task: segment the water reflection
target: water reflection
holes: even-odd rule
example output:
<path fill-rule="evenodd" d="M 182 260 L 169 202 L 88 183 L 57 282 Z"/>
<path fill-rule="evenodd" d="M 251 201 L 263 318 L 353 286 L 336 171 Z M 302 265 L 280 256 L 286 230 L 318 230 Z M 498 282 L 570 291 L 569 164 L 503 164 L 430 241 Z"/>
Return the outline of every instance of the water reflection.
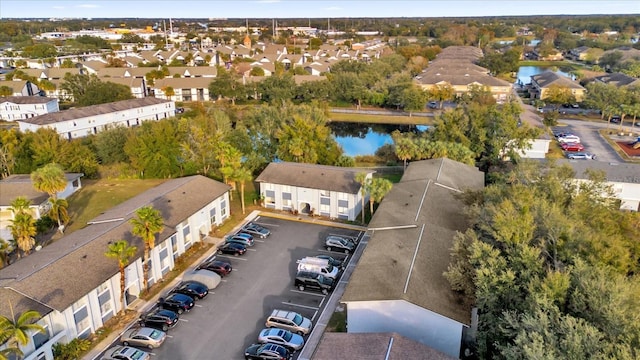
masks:
<path fill-rule="evenodd" d="M 427 125 L 404 125 L 353 123 L 342 122 L 333 122 L 328 124 L 336 140 L 341 146 L 345 155 L 351 156 L 366 155 L 373 155 L 377 149 L 385 144 L 391 144 L 393 141 L 390 134 L 394 131 L 397 130 L 403 133 L 408 132 L 419 133 L 428 129 Z"/>

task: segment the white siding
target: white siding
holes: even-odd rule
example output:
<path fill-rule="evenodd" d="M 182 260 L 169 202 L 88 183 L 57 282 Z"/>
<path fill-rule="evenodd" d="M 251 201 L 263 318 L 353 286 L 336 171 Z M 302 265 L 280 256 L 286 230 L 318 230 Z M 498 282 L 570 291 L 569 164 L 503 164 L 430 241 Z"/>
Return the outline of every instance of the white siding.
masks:
<path fill-rule="evenodd" d="M 394 332 L 434 348 L 455 358 L 459 358 L 463 328 L 465 325 L 403 300 L 390 300 L 386 301 L 360 301 L 347 303 L 347 332 L 352 333 Z"/>

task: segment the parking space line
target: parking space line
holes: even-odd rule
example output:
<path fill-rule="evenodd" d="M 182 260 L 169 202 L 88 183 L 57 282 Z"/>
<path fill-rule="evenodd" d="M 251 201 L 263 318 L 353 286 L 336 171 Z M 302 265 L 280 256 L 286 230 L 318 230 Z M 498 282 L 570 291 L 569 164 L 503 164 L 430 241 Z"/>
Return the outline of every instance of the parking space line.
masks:
<path fill-rule="evenodd" d="M 318 306 L 320 308 L 321 308 L 326 298 L 327 297 L 323 297 L 321 301 Z"/>
<path fill-rule="evenodd" d="M 298 307 L 314 310 L 318 310 L 318 308 L 317 307 L 313 307 L 299 304 L 292 303 L 284 301 L 281 303 L 283 304 Z"/>
<path fill-rule="evenodd" d="M 289 291 L 301 294 L 314 296 L 325 297 L 325 295 L 313 293 L 302 291 L 292 289 Z"/>
<path fill-rule="evenodd" d="M 317 316 L 318 312 L 317 309 L 314 313 L 314 314 L 311 319 L 311 321 L 314 321 L 316 316 Z"/>
<path fill-rule="evenodd" d="M 202 308 L 203 306 L 198 304 L 194 304 L 195 308 L 196 307 Z"/>
<path fill-rule="evenodd" d="M 171 335 L 167 334 L 166 337 L 169 338 L 173 338 L 173 335 Z"/>
<path fill-rule="evenodd" d="M 188 322 L 190 322 L 188 320 L 180 318 L 179 321 Z"/>
<path fill-rule="evenodd" d="M 220 257 L 230 259 L 234 259 L 238 260 L 247 261 L 247 259 L 233 256 L 221 255 L 218 256 Z"/>
<path fill-rule="evenodd" d="M 264 243 L 265 241 L 264 240 L 254 239 L 254 242 Z"/>
<path fill-rule="evenodd" d="M 349 256 L 343 252 L 333 251 L 329 251 L 321 248 L 316 250 L 318 251 L 331 254 L 340 254 L 346 257 L 345 258 Z"/>

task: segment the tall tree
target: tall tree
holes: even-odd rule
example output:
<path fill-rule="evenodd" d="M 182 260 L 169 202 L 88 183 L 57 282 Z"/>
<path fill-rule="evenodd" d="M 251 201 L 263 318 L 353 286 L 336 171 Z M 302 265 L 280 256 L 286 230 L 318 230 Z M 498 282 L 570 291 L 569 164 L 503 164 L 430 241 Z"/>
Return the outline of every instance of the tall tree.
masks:
<path fill-rule="evenodd" d="M 1 269 L 7 265 L 8 265 L 9 261 L 9 252 L 11 247 L 10 246 L 9 242 L 1 238 L 0 239 L 0 269 Z"/>
<path fill-rule="evenodd" d="M 208 88 L 210 95 L 219 99 L 225 98 L 229 99 L 234 106 L 237 98 L 241 96 L 244 92 L 244 88 L 240 80 L 240 76 L 233 70 L 227 70 L 223 67 L 218 67 L 218 73 L 216 77 L 209 85 Z"/>
<path fill-rule="evenodd" d="M 395 147 L 395 152 L 398 158 L 403 161 L 403 167 L 406 171 L 407 164 L 407 160 L 410 160 L 414 158 L 417 151 L 416 145 L 411 138 L 403 137 L 394 137 Z"/>
<path fill-rule="evenodd" d="M 450 84 L 446 83 L 441 85 L 436 85 L 428 91 L 428 97 L 437 101 L 439 101 L 439 108 L 442 109 L 444 101 L 452 100 L 454 98 L 455 94 L 454 88 Z"/>
<path fill-rule="evenodd" d="M 118 261 L 119 270 L 120 276 L 120 290 L 121 312 L 125 312 L 125 274 L 126 276 L 125 270 L 127 265 L 129 265 L 131 259 L 136 253 L 137 247 L 129 245 L 129 243 L 125 240 L 120 240 L 114 243 L 113 243 L 108 246 L 108 250 L 105 254 L 106 257 L 112 258 Z"/>
<path fill-rule="evenodd" d="M 389 180 L 382 178 L 373 178 L 368 184 L 368 189 L 370 196 L 369 200 L 370 206 L 370 213 L 373 215 L 374 208 L 373 210 L 374 203 L 380 203 L 386 194 L 391 190 L 393 185 Z"/>
<path fill-rule="evenodd" d="M 155 246 L 156 234 L 159 234 L 164 229 L 163 219 L 159 211 L 151 206 L 144 206 L 135 211 L 136 217 L 130 219 L 129 221 L 132 226 L 132 233 L 142 239 L 144 244 L 143 273 L 143 289 L 148 289 L 149 257 L 149 253 Z"/>
<path fill-rule="evenodd" d="M 241 200 L 242 214 L 245 214 L 245 185 L 247 181 L 251 181 L 253 177 L 251 171 L 244 167 L 240 167 L 234 172 L 233 177 L 235 182 L 239 183 L 239 187 Z"/>
<path fill-rule="evenodd" d="M 33 185 L 36 190 L 48 193 L 51 199 L 57 199 L 57 194 L 65 189 L 68 183 L 63 169 L 58 164 L 50 163 L 36 170 L 31 174 L 31 178 Z"/>
<path fill-rule="evenodd" d="M 4 356 L 12 353 L 22 357 L 23 354 L 19 347 L 29 344 L 33 332 L 40 332 L 44 334 L 45 330 L 41 325 L 34 323 L 42 317 L 41 314 L 33 310 L 29 310 L 22 313 L 16 318 L 16 317 L 13 311 L 13 306 L 9 302 L 9 306 L 11 310 L 11 317 L 0 316 L 0 342 L 7 342 L 8 346 L 0 356 Z"/>
<path fill-rule="evenodd" d="M 556 110 L 563 104 L 571 104 L 575 102 L 575 97 L 567 86 L 551 85 L 545 92 L 543 100 L 552 104 L 553 104 Z"/>
<path fill-rule="evenodd" d="M 19 214 L 30 213 L 31 200 L 30 200 L 23 196 L 17 196 L 10 204 L 10 210 L 13 214 L 14 216 Z"/>
<path fill-rule="evenodd" d="M 64 229 L 66 224 L 69 220 L 68 209 L 68 204 L 67 200 L 59 198 L 53 198 L 53 197 L 48 200 L 50 204 L 51 208 L 49 214 L 53 220 L 55 220 L 58 224 L 58 228 L 61 233 L 64 233 Z"/>
<path fill-rule="evenodd" d="M 360 193 L 362 201 L 361 207 L 362 207 L 361 211 L 362 215 L 362 222 L 364 225 L 365 221 L 365 198 L 369 188 L 369 184 L 370 180 L 367 176 L 367 173 L 363 172 L 359 172 L 361 173 L 357 173 L 355 177 L 355 181 L 360 184 Z"/>
<path fill-rule="evenodd" d="M 14 217 L 11 221 L 11 223 L 8 227 L 11 232 L 13 238 L 16 242 L 20 250 L 27 256 L 35 244 L 35 235 L 38 233 L 35 225 L 35 221 L 33 217 L 30 213 L 19 213 L 14 215 Z"/>

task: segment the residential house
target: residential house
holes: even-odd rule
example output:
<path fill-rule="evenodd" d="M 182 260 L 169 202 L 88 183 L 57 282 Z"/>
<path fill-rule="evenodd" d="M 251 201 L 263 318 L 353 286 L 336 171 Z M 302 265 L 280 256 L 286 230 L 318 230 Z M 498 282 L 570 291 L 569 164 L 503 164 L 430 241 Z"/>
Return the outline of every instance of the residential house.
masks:
<path fill-rule="evenodd" d="M 612 84 L 618 87 L 636 87 L 640 86 L 640 79 L 632 77 L 628 75 L 621 73 L 607 73 L 604 75 L 595 77 L 594 79 L 595 81 L 607 84 Z"/>
<path fill-rule="evenodd" d="M 564 54 L 560 51 L 555 49 L 546 55 L 541 53 L 536 49 L 534 49 L 534 50 L 531 54 L 533 59 L 535 60 L 544 61 L 560 61 L 564 59 Z"/>
<path fill-rule="evenodd" d="M 254 180 L 260 184 L 260 194 L 263 199 L 263 207 L 278 210 L 286 210 L 305 214 L 325 216 L 334 219 L 355 220 L 362 209 L 363 196 L 361 192 L 361 184 L 356 181 L 356 174 L 361 173 L 366 173 L 366 178 L 371 179 L 374 171 L 352 168 L 289 162 L 269 163 L 261 174 Z M 368 197 L 364 197 L 364 203 L 368 202 Z"/>
<path fill-rule="evenodd" d="M 42 115 L 18 121 L 20 131 L 37 131 L 37 129 L 47 127 L 55 129 L 57 133 L 68 139 L 78 138 L 97 133 L 110 127 L 119 125 L 129 127 L 140 125 L 143 121 L 158 120 L 175 116 L 175 102 L 167 100 L 148 97 L 146 98 L 126 100 L 78 108 Z"/>
<path fill-rule="evenodd" d="M 11 175 L 4 179 L 0 180 L 0 237 L 6 240 L 13 238 L 8 227 L 14 218 L 14 214 L 11 210 L 11 204 L 17 197 L 22 196 L 31 201 L 30 213 L 37 221 L 50 210 L 49 197 L 47 193 L 37 191 L 34 187 L 29 174 L 18 174 Z M 69 196 L 77 191 L 82 187 L 81 181 L 82 173 L 66 173 L 67 185 L 63 191 L 57 193 L 58 198 L 66 199 Z"/>
<path fill-rule="evenodd" d="M 543 100 L 547 97 L 547 91 L 552 87 L 556 86 L 570 90 L 577 102 L 581 102 L 584 98 L 586 89 L 576 82 L 564 76 L 558 74 L 552 71 L 545 71 L 543 73 L 531 76 L 531 87 L 529 88 L 529 92 L 532 98 Z"/>
<path fill-rule="evenodd" d="M 620 202 L 620 210 L 640 211 L 640 165 L 631 163 L 611 163 L 599 161 L 586 161 L 568 160 L 564 159 L 558 160 L 558 164 L 568 164 L 575 172 L 577 181 L 589 181 L 588 170 L 600 171 L 604 173 L 606 181 L 611 187 L 615 196 Z"/>
<path fill-rule="evenodd" d="M 143 77 L 125 77 L 119 78 L 113 77 L 115 78 L 102 78 L 101 81 L 105 82 L 109 82 L 122 85 L 129 87 L 131 91 L 131 95 L 135 98 L 139 99 L 147 97 L 149 95 L 147 90 L 146 79 Z"/>
<path fill-rule="evenodd" d="M 187 77 L 183 78 L 166 78 L 155 81 L 152 87 L 155 97 L 159 98 L 168 99 L 175 101 L 208 101 L 212 100 L 209 95 L 208 85 L 214 80 L 210 77 Z M 170 87 L 174 90 L 174 96 L 168 97 L 165 93 L 166 89 Z"/>
<path fill-rule="evenodd" d="M 14 92 L 9 96 L 30 96 L 39 95 L 41 91 L 38 86 L 30 81 L 20 80 L 14 80 L 12 81 L 0 81 L 0 87 L 6 87 L 10 88 Z"/>
<path fill-rule="evenodd" d="M 584 61 L 586 60 L 588 56 L 588 51 L 592 48 L 585 46 L 581 46 L 570 50 L 569 54 L 576 60 L 580 61 Z"/>
<path fill-rule="evenodd" d="M 465 190 L 481 190 L 484 186 L 484 174 L 476 168 L 448 159 L 434 159 L 411 162 L 401 179 L 384 198 L 369 224 L 370 239 L 347 285 L 341 301 L 347 306 L 347 333 L 385 333 L 392 332 L 426 345 L 454 358 L 459 358 L 465 349 L 464 341 L 472 321 L 472 307 L 460 295 L 453 291 L 443 274 L 448 267 L 455 234 L 468 228 L 468 223 L 463 210 L 464 205 L 458 195 Z"/>
<path fill-rule="evenodd" d="M 40 96 L 12 96 L 8 97 L 0 97 L 0 120 L 9 121 L 14 121 L 20 119 L 25 119 L 40 115 L 59 111 L 59 105 L 57 99 Z"/>
<path fill-rule="evenodd" d="M 66 343 L 75 338 L 87 338 L 102 326 L 121 309 L 120 273 L 117 261 L 104 255 L 109 245 L 122 239 L 137 247 L 137 252 L 126 269 L 125 308 L 129 307 L 139 298 L 143 282 L 142 259 L 144 245 L 139 237 L 133 235 L 129 220 L 135 216 L 135 211 L 144 206 L 151 206 L 160 211 L 164 222 L 164 229 L 157 237 L 156 245 L 150 252 L 149 285 L 159 281 L 174 268 L 176 259 L 189 248 L 206 237 L 212 227 L 222 224 L 229 216 L 229 186 L 202 176 L 192 176 L 168 181 L 106 211 L 89 222 L 86 227 L 69 234 L 36 252 L 0 270 L 0 315 L 8 316 L 30 310 L 36 310 L 44 316 L 38 323 L 45 327 L 45 334 L 32 334 L 28 345 L 22 347 L 26 360 L 53 360 L 52 347 L 57 342 Z"/>

